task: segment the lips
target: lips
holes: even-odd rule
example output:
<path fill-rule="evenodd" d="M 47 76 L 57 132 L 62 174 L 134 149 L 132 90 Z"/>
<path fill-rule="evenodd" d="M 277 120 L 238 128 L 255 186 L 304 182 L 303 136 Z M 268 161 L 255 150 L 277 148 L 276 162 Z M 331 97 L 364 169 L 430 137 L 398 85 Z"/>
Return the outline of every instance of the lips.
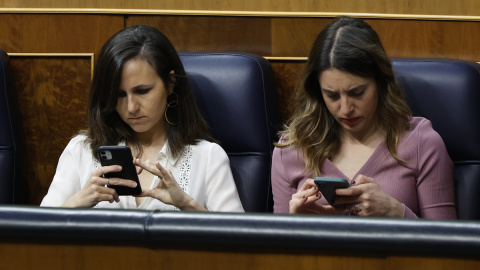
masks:
<path fill-rule="evenodd" d="M 357 123 L 360 119 L 360 117 L 356 117 L 354 118 L 342 118 L 342 122 L 343 122 L 348 125 L 353 125 Z"/>
<path fill-rule="evenodd" d="M 128 121 L 137 122 L 143 119 L 145 117 L 133 117 L 128 119 L 130 120 Z"/>

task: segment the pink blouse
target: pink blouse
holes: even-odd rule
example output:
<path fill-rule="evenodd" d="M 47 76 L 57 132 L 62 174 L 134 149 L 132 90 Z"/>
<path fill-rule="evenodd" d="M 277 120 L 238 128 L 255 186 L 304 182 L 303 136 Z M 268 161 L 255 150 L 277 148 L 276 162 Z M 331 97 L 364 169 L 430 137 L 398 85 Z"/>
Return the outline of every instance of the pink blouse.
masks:
<path fill-rule="evenodd" d="M 433 129 L 430 121 L 420 117 L 412 117 L 410 130 L 405 132 L 398 146 L 398 155 L 409 162 L 405 165 L 400 164 L 389 154 L 385 142 L 380 143 L 372 155 L 352 179 L 347 178 L 329 159 L 322 163 L 320 170 L 324 176 L 345 178 L 350 181 L 356 178 L 360 174 L 373 178 L 385 192 L 400 202 L 404 204 L 404 218 L 456 219 L 453 174 L 453 165 L 442 139 Z M 288 213 L 290 198 L 303 184 L 307 178 L 314 178 L 314 175 L 304 175 L 305 164 L 302 151 L 293 146 L 286 148 L 275 148 L 273 153 L 272 170 L 272 186 L 274 201 L 274 213 Z M 316 203 L 327 204 L 326 199 L 322 198 Z"/>

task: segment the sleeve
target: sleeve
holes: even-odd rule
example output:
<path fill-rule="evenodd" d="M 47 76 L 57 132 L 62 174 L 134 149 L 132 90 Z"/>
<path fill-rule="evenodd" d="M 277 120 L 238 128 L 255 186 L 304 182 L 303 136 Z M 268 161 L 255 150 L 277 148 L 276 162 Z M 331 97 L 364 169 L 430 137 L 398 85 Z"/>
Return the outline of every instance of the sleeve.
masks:
<path fill-rule="evenodd" d="M 211 211 L 232 212 L 244 212 L 233 177 L 228 157 L 224 150 L 217 144 L 213 144 L 209 151 L 208 157 L 206 179 L 206 191 L 205 202 L 207 210 Z"/>
<path fill-rule="evenodd" d="M 287 176 L 285 166 L 283 160 L 283 155 L 284 149 L 276 147 L 273 152 L 272 161 L 271 179 L 274 204 L 274 213 L 289 213 L 289 204 L 291 197 L 296 191 L 292 186 L 289 181 Z"/>
<path fill-rule="evenodd" d="M 81 181 L 77 170 L 78 166 L 78 159 L 79 154 L 75 153 L 72 141 L 71 140 L 61 155 L 59 159 L 55 175 L 49 188 L 48 192 L 41 202 L 40 206 L 45 207 L 56 207 L 60 206 L 81 189 Z"/>
<path fill-rule="evenodd" d="M 421 218 L 434 219 L 457 219 L 455 204 L 453 174 L 453 163 L 450 158 L 443 141 L 439 134 L 432 128 L 430 121 L 426 121 L 420 125 L 418 131 L 419 141 L 418 154 L 418 164 L 417 193 Z"/>

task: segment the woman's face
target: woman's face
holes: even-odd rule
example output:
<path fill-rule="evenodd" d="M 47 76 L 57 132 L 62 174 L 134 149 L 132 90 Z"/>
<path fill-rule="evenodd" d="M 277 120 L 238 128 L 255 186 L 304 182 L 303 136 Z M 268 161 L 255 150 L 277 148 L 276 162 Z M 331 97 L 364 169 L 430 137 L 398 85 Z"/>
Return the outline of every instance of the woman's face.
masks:
<path fill-rule="evenodd" d="M 319 73 L 319 82 L 323 98 L 329 111 L 340 124 L 343 130 L 355 136 L 363 136 L 375 131 L 377 118 L 376 111 L 378 103 L 378 91 L 376 82 L 374 78 L 362 77 L 341 71 L 337 69 L 332 68 Z"/>
<path fill-rule="evenodd" d="M 169 85 L 170 90 L 167 89 L 162 79 L 157 74 L 153 68 L 146 60 L 135 58 L 126 62 L 123 67 L 119 89 L 118 102 L 117 100 L 116 110 L 122 120 L 130 126 L 137 133 L 164 131 L 164 114 L 167 102 L 167 96 L 173 88 L 173 84 Z"/>

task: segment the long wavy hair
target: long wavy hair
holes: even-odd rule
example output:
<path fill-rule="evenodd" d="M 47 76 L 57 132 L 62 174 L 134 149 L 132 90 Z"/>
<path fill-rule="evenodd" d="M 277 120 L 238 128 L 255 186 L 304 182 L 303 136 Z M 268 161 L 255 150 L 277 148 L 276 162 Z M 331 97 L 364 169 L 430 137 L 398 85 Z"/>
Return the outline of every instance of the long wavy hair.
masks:
<path fill-rule="evenodd" d="M 319 75 L 322 71 L 333 68 L 358 76 L 374 78 L 377 84 L 378 91 L 378 104 L 376 112 L 378 119 L 379 126 L 385 133 L 385 141 L 390 155 L 401 163 L 406 162 L 397 155 L 397 146 L 402 135 L 409 127 L 411 112 L 404 98 L 401 88 L 395 80 L 391 61 L 387 55 L 377 34 L 370 25 L 360 19 L 348 17 L 339 17 L 319 33 L 311 49 L 308 60 L 297 85 L 293 116 L 288 122 L 285 130 L 280 133 L 282 140 L 275 146 L 280 147 L 296 146 L 302 150 L 306 166 L 306 172 L 321 175 L 320 167 L 325 159 L 333 157 L 338 151 L 340 147 L 340 125 L 329 111 L 322 96 L 319 83 Z"/>
<path fill-rule="evenodd" d="M 168 110 L 168 119 L 176 125 L 170 125 L 166 120 L 165 127 L 169 148 L 174 156 L 180 155 L 186 144 L 196 144 L 200 138 L 212 141 L 206 121 L 200 115 L 188 80 L 182 63 L 175 49 L 167 37 L 154 27 L 140 25 L 126 28 L 117 33 L 107 41 L 101 50 L 95 68 L 90 91 L 87 112 L 87 129 L 80 133 L 87 135 L 87 141 L 90 145 L 94 157 L 99 146 L 106 145 L 115 145 L 121 142 L 126 142 L 134 147 L 139 158 L 143 153 L 135 131 L 121 119 L 116 110 L 118 91 L 121 80 L 121 76 L 124 64 L 131 59 L 138 58 L 146 60 L 153 68 L 166 86 L 174 83 L 173 93 L 178 97 L 177 107 Z M 170 73 L 173 69 L 175 76 L 175 81 L 171 78 Z"/>

